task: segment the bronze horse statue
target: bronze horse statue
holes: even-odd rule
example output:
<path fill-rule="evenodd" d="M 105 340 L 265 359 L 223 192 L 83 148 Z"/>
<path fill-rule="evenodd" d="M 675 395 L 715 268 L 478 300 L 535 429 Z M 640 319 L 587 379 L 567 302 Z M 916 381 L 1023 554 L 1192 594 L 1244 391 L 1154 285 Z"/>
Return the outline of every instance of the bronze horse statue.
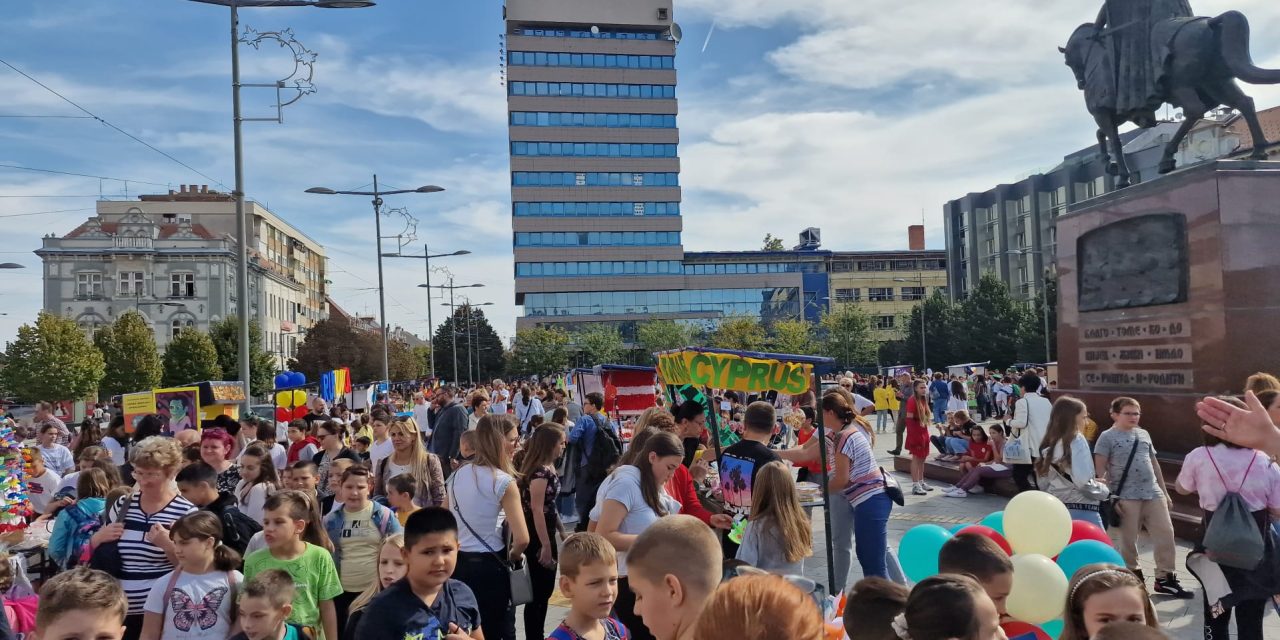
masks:
<path fill-rule="evenodd" d="M 1249 50 L 1249 25 L 1246 17 L 1238 11 L 1229 11 L 1217 17 L 1175 18 L 1152 29 L 1168 37 L 1168 54 L 1165 64 L 1166 73 L 1160 86 L 1160 97 L 1166 102 L 1182 109 L 1185 119 L 1165 148 L 1159 167 L 1161 175 L 1175 169 L 1175 154 L 1185 136 L 1211 109 L 1224 105 L 1239 111 L 1245 119 L 1254 141 L 1251 159 L 1265 160 L 1267 142 L 1257 117 L 1254 101 L 1235 83 L 1237 79 L 1252 84 L 1280 84 L 1280 70 L 1261 69 L 1254 65 Z M 1116 113 L 1116 73 L 1111 49 L 1105 40 L 1109 35 L 1092 22 L 1076 28 L 1065 47 L 1059 47 L 1085 96 L 1086 106 L 1098 125 L 1097 138 L 1109 173 L 1117 176 L 1117 187 L 1130 186 L 1131 178 L 1117 130 L 1120 124 L 1134 119 L 1134 114 Z"/>

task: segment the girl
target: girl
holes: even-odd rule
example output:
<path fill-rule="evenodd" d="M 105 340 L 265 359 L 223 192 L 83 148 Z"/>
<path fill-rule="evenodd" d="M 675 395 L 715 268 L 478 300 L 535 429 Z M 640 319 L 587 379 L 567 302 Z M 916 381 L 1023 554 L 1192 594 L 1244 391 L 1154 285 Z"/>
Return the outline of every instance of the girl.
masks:
<path fill-rule="evenodd" d="M 960 380 L 952 380 L 950 383 L 950 397 L 947 404 L 947 412 L 952 413 L 960 411 L 967 411 L 968 407 L 967 392 L 965 384 Z"/>
<path fill-rule="evenodd" d="M 88 417 L 81 423 L 79 431 L 71 446 L 73 454 L 77 460 L 81 459 L 81 455 L 84 450 L 89 447 L 96 447 L 101 446 L 103 438 L 101 431 L 101 426 L 99 422 L 91 417 Z"/>
<path fill-rule="evenodd" d="M 996 606 L 980 584 L 969 576 L 943 574 L 921 580 L 910 592 L 904 612 L 893 620 L 893 629 L 899 638 L 914 640 L 1006 640 L 1006 635 L 999 625 L 1000 617 Z"/>
<path fill-rule="evenodd" d="M 266 500 L 263 535 L 267 548 L 250 553 L 245 562 L 245 579 L 250 580 L 263 570 L 280 569 L 290 574 L 298 587 L 294 595 L 289 621 L 304 627 L 309 635 L 317 640 L 338 640 L 336 611 L 333 600 L 342 593 L 342 586 L 331 554 L 333 547 L 321 524 L 317 503 L 313 496 L 297 491 L 284 491 L 271 496 Z"/>
<path fill-rule="evenodd" d="M 1092 564 L 1078 569 L 1069 586 L 1064 615 L 1064 627 L 1059 637 L 1063 640 L 1089 640 L 1104 626 L 1113 622 L 1136 622 L 1158 629 L 1159 624 L 1142 580 L 1130 570 L 1112 564 Z"/>
<path fill-rule="evenodd" d="M 312 456 L 312 462 L 316 464 L 318 471 L 318 489 L 321 499 L 334 494 L 330 487 L 330 467 L 335 459 L 347 459 L 358 462 L 360 457 L 352 450 L 344 445 L 343 438 L 344 430 L 343 425 L 335 420 L 330 420 L 320 424 L 313 429 L 316 438 L 320 444 L 320 449 Z"/>
<path fill-rule="evenodd" d="M 240 511 L 260 524 L 263 523 L 265 500 L 281 487 L 268 450 L 257 444 L 248 447 L 243 453 L 240 463 L 240 482 L 236 485 L 235 493 Z"/>
<path fill-rule="evenodd" d="M 221 543 L 222 527 L 217 516 L 207 511 L 197 511 L 186 515 L 174 522 L 169 532 L 178 562 L 177 568 L 156 581 L 146 600 L 142 640 L 226 639 L 239 632 L 234 613 L 236 605 L 234 594 L 243 577 L 236 569 L 242 560 L 235 551 Z"/>
<path fill-rule="evenodd" d="M 83 527 L 97 521 L 105 506 L 105 497 L 112 487 L 105 471 L 101 469 L 91 468 L 79 473 L 76 487 L 78 499 L 75 503 L 60 511 L 55 520 L 48 546 L 49 556 L 59 567 L 66 569 L 70 567 L 72 562 L 78 562 L 84 540 L 80 534 Z"/>
<path fill-rule="evenodd" d="M 693 640 L 719 640 L 727 637 L 742 640 L 772 640 L 778 638 L 793 640 L 823 640 L 825 634 L 822 615 L 810 595 L 783 577 L 770 575 L 751 575 L 732 579 L 722 584 L 715 592 L 699 617 L 693 633 Z"/>
<path fill-rule="evenodd" d="M 754 482 L 751 514 L 735 558 L 765 571 L 785 575 L 803 575 L 804 558 L 812 554 L 811 525 L 801 506 L 795 484 L 786 465 L 775 460 L 758 469 Z"/>
<path fill-rule="evenodd" d="M 216 489 L 220 492 L 233 493 L 240 479 L 238 465 L 233 462 L 235 442 L 233 436 L 223 429 L 219 428 L 201 430 L 199 451 L 201 459 L 212 467 L 218 473 Z"/>
<path fill-rule="evenodd" d="M 102 446 L 110 453 L 113 463 L 117 466 L 123 466 L 126 461 L 126 452 L 129 441 L 129 437 L 125 430 L 125 424 L 123 414 L 117 414 L 109 423 L 106 435 L 103 439 Z"/>
<path fill-rule="evenodd" d="M 912 491 L 913 495 L 925 495 L 933 489 L 924 480 L 924 463 L 927 457 L 930 443 L 928 429 L 928 424 L 930 407 L 928 397 L 928 384 L 921 379 L 915 383 L 913 395 L 906 403 L 905 415 L 906 433 L 905 448 L 911 456 L 911 475 L 913 483 Z"/>
<path fill-rule="evenodd" d="M 528 638 L 539 640 L 545 639 L 544 628 L 548 602 L 555 588 L 557 553 L 555 535 L 561 528 L 556 502 L 561 486 L 560 479 L 555 469 L 555 461 L 564 453 L 567 435 L 561 425 L 550 423 L 537 428 L 530 437 L 520 469 L 518 482 L 525 521 L 532 524 L 535 533 L 527 549 L 534 599 L 524 607 L 524 624 Z"/>
<path fill-rule="evenodd" d="M 390 509 L 369 499 L 370 473 L 367 467 L 359 464 L 344 471 L 337 485 L 336 497 L 342 504 L 323 519 L 326 534 L 334 542 L 333 559 L 338 572 L 344 593 L 335 599 L 338 628 L 345 629 L 350 605 L 358 596 L 377 581 L 376 568 L 370 560 L 376 558 L 385 536 L 402 532 L 402 527 Z"/>
<path fill-rule="evenodd" d="M 343 638 L 355 638 L 355 631 L 363 615 L 363 610 L 375 596 L 395 582 L 405 577 L 407 569 L 403 554 L 404 542 L 404 534 L 397 533 L 387 537 L 381 545 L 377 559 L 377 580 L 352 602 Z"/>
<path fill-rule="evenodd" d="M 1012 471 L 1003 461 L 1003 449 L 1005 442 L 1005 435 L 1004 428 L 998 424 L 990 425 L 991 456 L 988 462 L 978 464 L 969 470 L 965 476 L 957 483 L 953 489 L 945 493 L 946 497 L 961 498 L 967 497 L 971 493 L 979 494 L 985 491 L 980 485 L 981 479 L 1012 478 Z"/>
<path fill-rule="evenodd" d="M 1045 437 L 1041 444 L 1035 468 L 1038 486 L 1063 502 L 1074 519 L 1089 522 L 1102 529 L 1104 525 L 1099 512 L 1099 496 L 1106 487 L 1095 480 L 1095 469 L 1088 442 L 1080 431 L 1088 417 L 1087 405 L 1075 398 L 1064 395 L 1053 404 Z"/>
<path fill-rule="evenodd" d="M 436 454 L 428 452 L 423 445 L 417 421 L 410 417 L 394 421 L 388 429 L 391 453 L 376 464 L 376 472 L 374 477 L 373 496 L 385 496 L 387 480 L 398 475 L 409 473 L 418 483 L 414 495 L 414 503 L 421 507 L 434 506 L 447 506 L 448 502 L 445 490 L 444 476 L 440 459 Z"/>
<path fill-rule="evenodd" d="M 991 461 L 993 454 L 986 431 L 980 425 L 970 423 L 969 432 L 969 443 L 967 452 L 960 458 L 960 472 L 966 473 L 976 466 Z"/>

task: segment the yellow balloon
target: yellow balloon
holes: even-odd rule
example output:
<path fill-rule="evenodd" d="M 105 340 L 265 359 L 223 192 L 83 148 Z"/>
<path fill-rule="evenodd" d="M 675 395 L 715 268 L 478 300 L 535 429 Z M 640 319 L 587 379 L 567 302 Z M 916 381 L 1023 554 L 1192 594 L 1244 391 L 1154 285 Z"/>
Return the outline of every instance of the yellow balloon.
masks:
<path fill-rule="evenodd" d="M 307 395 L 305 391 L 300 390 L 296 390 L 292 392 L 293 396 L 293 406 L 297 407 L 306 406 Z"/>
<path fill-rule="evenodd" d="M 1038 491 L 1027 491 L 1017 495 L 1007 505 L 1004 512 L 1004 534 L 1016 554 L 1038 554 L 1049 557 L 1055 556 L 1063 550 L 1070 541 L 1072 530 L 1071 516 L 1064 504 L 1057 498 L 1047 493 Z"/>
<path fill-rule="evenodd" d="M 276 405 L 279 407 L 289 408 L 292 404 L 292 393 L 287 391 L 283 391 L 276 394 Z"/>
<path fill-rule="evenodd" d="M 1068 586 L 1068 580 L 1056 563 L 1046 556 L 1036 554 L 1016 555 L 1012 558 L 1014 569 L 1012 588 L 1006 602 L 1007 611 L 1014 618 L 1020 621 L 1038 625 L 1045 623 L 1060 617 L 1064 609 Z"/>

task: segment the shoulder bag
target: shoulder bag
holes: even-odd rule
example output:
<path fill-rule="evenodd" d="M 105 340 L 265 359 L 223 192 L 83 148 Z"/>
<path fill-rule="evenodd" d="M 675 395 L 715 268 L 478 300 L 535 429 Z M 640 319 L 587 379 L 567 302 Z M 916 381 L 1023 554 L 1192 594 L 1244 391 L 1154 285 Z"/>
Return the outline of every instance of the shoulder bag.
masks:
<path fill-rule="evenodd" d="M 1135 435 L 1135 441 L 1123 470 L 1121 477 L 1110 497 L 1099 504 L 1104 523 L 1109 528 L 1119 527 L 1122 523 L 1122 515 L 1118 506 L 1122 489 L 1125 483 L 1141 441 Z"/>
<path fill-rule="evenodd" d="M 509 573 L 511 604 L 514 607 L 528 604 L 534 601 L 531 579 L 528 566 L 523 555 L 518 561 L 510 562 L 489 545 L 485 539 L 470 525 L 462 514 L 460 506 L 455 513 L 456 517 L 467 529 L 500 563 Z M 450 477 L 449 483 L 454 483 L 458 475 L 456 473 Z M 511 540 L 511 535 L 508 529 L 507 541 L 509 546 Z M 450 486 L 449 495 L 456 495 Z"/>

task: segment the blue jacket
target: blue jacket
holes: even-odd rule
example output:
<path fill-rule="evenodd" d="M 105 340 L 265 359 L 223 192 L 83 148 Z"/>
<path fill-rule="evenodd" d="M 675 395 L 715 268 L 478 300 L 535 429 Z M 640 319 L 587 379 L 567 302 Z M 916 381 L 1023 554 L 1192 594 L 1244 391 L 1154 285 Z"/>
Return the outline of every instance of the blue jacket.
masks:
<path fill-rule="evenodd" d="M 342 548 L 342 531 L 344 520 L 344 509 L 340 508 L 323 518 L 324 529 L 334 545 L 333 558 L 335 566 L 340 571 Z M 383 538 L 391 534 L 402 533 L 403 529 L 391 509 L 371 500 L 372 510 L 371 519 Z"/>
<path fill-rule="evenodd" d="M 929 390 L 933 397 L 933 403 L 950 401 L 951 395 L 949 383 L 945 380 L 935 380 L 929 385 Z"/>
<path fill-rule="evenodd" d="M 69 560 L 73 558 L 81 550 L 72 547 L 76 533 L 81 526 L 72 516 L 72 511 L 77 509 L 90 519 L 97 520 L 104 508 L 105 502 L 104 498 L 91 497 L 79 500 L 73 505 L 63 509 L 57 515 L 48 546 L 49 557 L 60 567 L 66 567 Z"/>

